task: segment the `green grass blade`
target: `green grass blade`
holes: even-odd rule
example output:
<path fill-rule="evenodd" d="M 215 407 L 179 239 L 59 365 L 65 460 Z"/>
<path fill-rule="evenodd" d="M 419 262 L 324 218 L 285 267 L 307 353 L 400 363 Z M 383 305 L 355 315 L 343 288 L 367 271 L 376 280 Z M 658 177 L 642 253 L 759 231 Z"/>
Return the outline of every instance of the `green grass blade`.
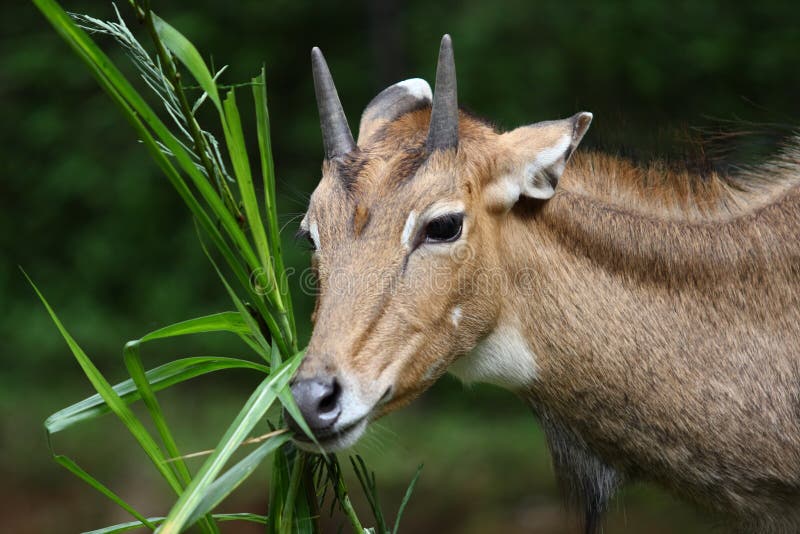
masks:
<path fill-rule="evenodd" d="M 177 30 L 162 19 L 153 13 L 152 15 L 155 28 L 159 37 L 164 44 L 187 68 L 221 113 L 222 109 L 216 85 L 212 76 L 201 56 L 192 43 Z"/>
<path fill-rule="evenodd" d="M 286 433 L 270 438 L 251 453 L 227 471 L 210 485 L 202 496 L 199 504 L 186 523 L 191 524 L 198 520 L 201 516 L 211 511 L 218 505 L 244 481 L 248 478 L 270 453 L 271 453 L 292 438 Z"/>
<path fill-rule="evenodd" d="M 295 401 L 293 396 L 290 390 L 285 390 L 280 392 L 278 397 L 283 407 L 301 429 L 317 446 L 320 450 L 320 452 L 324 457 L 325 454 L 315 436 L 311 431 L 303 417 L 301 412 Z"/>
<path fill-rule="evenodd" d="M 273 266 L 269 260 L 270 254 L 265 231 L 256 197 L 240 116 L 235 97 L 235 90 L 231 89 L 228 93 L 223 103 L 224 113 L 222 117 L 226 142 L 240 192 L 242 202 L 249 227 L 254 239 L 266 283 L 274 283 L 274 277 Z M 266 287 L 267 295 L 271 298 L 277 297 L 273 304 L 282 308 L 282 304 L 276 288 Z"/>
<path fill-rule="evenodd" d="M 125 364 L 155 425 L 168 456 L 174 460 L 170 464 L 183 487 L 189 484 L 191 480 L 191 475 L 183 459 L 166 421 L 157 399 L 146 377 L 139 350 L 140 340 L 127 343 L 123 351 Z M 201 528 L 203 532 L 212 534 L 219 533 L 218 528 L 210 516 L 205 516 L 201 522 Z"/>
<path fill-rule="evenodd" d="M 154 524 L 152 523 L 136 510 L 128 503 L 111 490 L 89 474 L 68 457 L 61 455 L 53 455 L 55 461 L 115 503 L 125 510 L 138 520 L 135 524 L 138 526 L 144 525 L 151 529 L 155 528 Z"/>
<path fill-rule="evenodd" d="M 229 332 L 237 334 L 245 334 L 250 333 L 250 328 L 247 322 L 238 311 L 228 311 L 182 321 L 160 328 L 145 335 L 139 340 L 143 342 L 171 337 L 200 333 L 221 332 Z"/>
<path fill-rule="evenodd" d="M 188 526 L 187 522 L 200 502 L 205 491 L 214 480 L 239 445 L 262 418 L 277 397 L 279 391 L 288 386 L 289 381 L 299 366 L 303 353 L 298 353 L 279 368 L 273 370 L 272 374 L 259 385 L 227 430 L 214 451 L 205 462 L 195 477 L 173 506 L 165 521 L 158 530 L 161 534 L 177 534 Z"/>
<path fill-rule="evenodd" d="M 217 274 L 235 306 L 250 328 L 252 335 L 259 347 L 258 354 L 262 356 L 266 361 L 271 362 L 270 356 L 272 345 L 264 336 L 259 325 L 249 312 L 244 304 L 232 288 L 200 238 L 201 246 L 207 258 Z M 254 297 L 253 304 L 261 315 L 265 322 L 274 342 L 278 345 L 279 349 L 285 353 L 288 353 L 288 346 L 281 330 L 272 316 L 266 308 L 263 301 L 256 295 L 252 294 L 252 288 L 248 286 L 247 289 L 249 294 Z"/>
<path fill-rule="evenodd" d="M 147 380 L 153 391 L 159 391 L 193 378 L 221 370 L 234 369 L 249 369 L 259 371 L 266 374 L 270 371 L 267 366 L 246 360 L 232 358 L 214 357 L 192 357 L 173 361 L 150 370 L 146 374 Z M 109 406 L 100 394 L 96 394 L 59 411 L 47 418 L 44 425 L 49 433 L 53 434 L 73 426 L 83 421 L 92 419 L 110 412 Z M 114 392 L 124 403 L 129 404 L 137 401 L 141 398 L 138 390 L 132 379 L 113 385 Z"/>
<path fill-rule="evenodd" d="M 308 500 L 310 494 L 306 491 L 301 491 L 302 484 L 309 457 L 306 453 L 298 450 L 294 456 L 288 488 L 284 490 L 285 495 L 281 523 L 283 534 L 310 534 L 314 532 L 314 524 L 312 520 Z M 316 494 L 312 498 L 316 499 Z"/>
<path fill-rule="evenodd" d="M 133 341 L 126 344 L 123 350 L 123 358 L 130 375 L 138 390 L 141 398 L 148 410 L 163 444 L 169 457 L 176 460 L 170 463 L 174 468 L 184 487 L 190 482 L 191 476 L 185 463 L 181 458 L 181 454 L 169 428 L 154 392 L 146 376 L 139 349 L 140 341 Z"/>
<path fill-rule="evenodd" d="M 163 454 L 153 438 L 123 400 L 119 396 L 85 353 L 64 327 L 52 308 L 32 280 L 22 271 L 35 291 L 87 377 L 109 407 L 120 419 L 139 444 L 174 491 L 180 493 L 182 489 L 179 482 L 170 468 L 166 467 Z"/>
<path fill-rule="evenodd" d="M 363 490 L 376 522 L 376 529 L 381 533 L 388 533 L 388 528 L 385 522 L 379 500 L 374 474 L 369 471 L 363 459 L 359 454 L 354 457 L 350 455 L 350 461 L 359 482 Z"/>
<path fill-rule="evenodd" d="M 276 200 L 276 190 L 274 164 L 271 142 L 269 114 L 267 103 L 266 83 L 264 67 L 262 67 L 260 75 L 252 79 L 252 88 L 255 106 L 259 150 L 264 190 L 266 218 L 271 256 L 273 260 L 281 294 L 285 304 L 291 327 L 292 334 L 296 338 L 296 332 L 291 295 L 288 286 L 282 252 Z"/>
<path fill-rule="evenodd" d="M 267 523 L 267 516 L 249 513 L 229 513 L 227 514 L 213 514 L 213 518 L 218 522 L 241 521 L 263 524 Z M 117 534 L 133 530 L 143 528 L 143 523 L 138 522 L 131 522 L 123 523 L 86 532 L 83 534 Z M 155 517 L 147 519 L 151 524 L 156 526 L 160 524 L 164 521 L 165 517 Z"/>
<path fill-rule="evenodd" d="M 267 526 L 267 530 L 268 534 L 278 534 L 281 530 L 282 509 L 284 509 L 285 495 L 285 488 L 289 486 L 290 470 L 287 448 L 290 452 L 293 448 L 288 444 L 273 456 L 271 479 L 269 487 L 269 512 Z"/>
<path fill-rule="evenodd" d="M 406 507 L 410 499 L 416 484 L 421 474 L 423 468 L 423 464 L 420 464 L 406 491 L 399 507 L 393 529 L 391 534 L 398 534 L 399 530 L 399 525 Z"/>
<path fill-rule="evenodd" d="M 53 0 L 33 0 L 37 7 L 85 63 L 103 88 L 119 106 L 127 120 L 135 127 L 154 158 L 200 221 L 206 231 L 215 238 L 215 243 L 228 253 L 232 254 L 230 247 L 220 244 L 216 236 L 219 232 L 199 205 L 189 196 L 190 192 L 182 178 L 175 171 L 143 124 L 147 125 L 172 154 L 179 165 L 189 177 L 197 190 L 219 220 L 249 267 L 253 269 L 259 268 L 259 262 L 248 240 L 210 182 L 196 167 L 190 155 L 122 74 L 84 31 L 76 25 L 65 11 Z M 228 260 L 232 268 L 238 268 L 232 262 Z"/>

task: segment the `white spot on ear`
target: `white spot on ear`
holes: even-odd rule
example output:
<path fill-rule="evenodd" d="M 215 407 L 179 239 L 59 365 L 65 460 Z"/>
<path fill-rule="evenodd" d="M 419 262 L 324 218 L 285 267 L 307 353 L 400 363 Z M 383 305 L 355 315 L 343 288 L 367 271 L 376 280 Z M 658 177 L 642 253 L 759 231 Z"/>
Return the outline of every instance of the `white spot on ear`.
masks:
<path fill-rule="evenodd" d="M 415 229 L 416 225 L 417 216 L 416 211 L 412 210 L 409 214 L 407 219 L 403 230 L 401 239 L 401 243 L 405 248 L 410 249 L 411 247 L 411 239 Z"/>
<path fill-rule="evenodd" d="M 449 372 L 467 384 L 475 382 L 483 382 L 501 386 L 512 390 L 527 387 L 537 378 L 538 370 L 535 354 L 530 350 L 527 342 L 516 327 L 500 325 L 489 335 L 477 344 L 472 351 L 458 359 L 450 366 Z"/>
<path fill-rule="evenodd" d="M 454 327 L 458 327 L 462 316 L 462 311 L 460 306 L 455 306 L 451 312 L 450 318 L 452 323 Z"/>
<path fill-rule="evenodd" d="M 572 140 L 570 135 L 563 135 L 555 144 L 539 152 L 536 157 L 533 163 L 538 169 L 542 169 L 550 167 L 564 157 L 570 145 Z"/>
<path fill-rule="evenodd" d="M 420 78 L 413 78 L 397 83 L 396 85 L 405 89 L 409 92 L 412 97 L 425 100 L 432 101 L 432 91 L 428 82 Z"/>
<path fill-rule="evenodd" d="M 314 243 L 316 249 L 319 250 L 320 248 L 320 239 L 319 234 L 318 227 L 316 222 L 312 222 L 309 226 L 309 233 Z"/>

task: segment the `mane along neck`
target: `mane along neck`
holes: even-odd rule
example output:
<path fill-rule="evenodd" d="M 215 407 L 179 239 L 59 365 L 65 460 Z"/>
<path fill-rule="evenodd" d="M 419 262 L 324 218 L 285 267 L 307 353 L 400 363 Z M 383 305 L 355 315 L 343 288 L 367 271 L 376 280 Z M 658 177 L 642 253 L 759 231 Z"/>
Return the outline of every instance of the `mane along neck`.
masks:
<path fill-rule="evenodd" d="M 746 279 L 751 275 L 788 268 L 800 255 L 800 151 L 795 147 L 774 160 L 739 177 L 699 176 L 673 171 L 658 162 L 642 168 L 616 157 L 593 153 L 578 155 L 570 162 L 571 170 L 565 173 L 555 197 L 533 211 L 519 210 L 532 215 L 536 225 L 543 230 L 543 238 L 552 237 L 554 245 L 569 253 L 585 257 L 609 271 L 661 284 L 680 285 L 685 283 L 714 285 L 724 278 Z"/>
<path fill-rule="evenodd" d="M 752 212 L 775 201 L 788 190 L 800 183 L 800 139 L 796 139 L 794 143 L 775 158 L 764 165 L 744 170 L 737 175 L 724 175 L 712 170 L 705 173 L 676 168 L 662 161 L 654 161 L 644 165 L 637 165 L 630 161 L 616 156 L 593 152 L 579 152 L 574 155 L 559 186 L 566 192 L 585 196 L 615 209 L 662 220 L 693 222 L 723 222 Z"/>

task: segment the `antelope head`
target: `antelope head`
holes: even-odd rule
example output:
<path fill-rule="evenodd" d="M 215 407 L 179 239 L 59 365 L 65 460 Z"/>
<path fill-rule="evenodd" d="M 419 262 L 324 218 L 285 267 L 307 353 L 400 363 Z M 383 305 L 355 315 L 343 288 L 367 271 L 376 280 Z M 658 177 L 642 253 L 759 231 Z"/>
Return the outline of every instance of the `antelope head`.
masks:
<path fill-rule="evenodd" d="M 293 382 L 291 391 L 308 425 L 324 449 L 334 450 L 350 446 L 362 435 L 369 422 L 410 402 L 446 372 L 453 362 L 471 352 L 496 326 L 502 303 L 495 274 L 503 269 L 501 247 L 505 219 L 520 196 L 549 199 L 568 159 L 589 126 L 591 114 L 581 113 L 569 119 L 529 125 L 504 134 L 458 110 L 455 66 L 450 36 L 445 35 L 440 46 L 434 93 L 423 79 L 412 79 L 392 85 L 375 97 L 362 114 L 357 143 L 353 138 L 322 52 L 312 49 L 312 65 L 325 154 L 321 181 L 313 194 L 299 230 L 314 247 L 312 262 L 318 288 L 313 333 L 303 362 Z M 294 433 L 303 447 L 303 432 Z"/>

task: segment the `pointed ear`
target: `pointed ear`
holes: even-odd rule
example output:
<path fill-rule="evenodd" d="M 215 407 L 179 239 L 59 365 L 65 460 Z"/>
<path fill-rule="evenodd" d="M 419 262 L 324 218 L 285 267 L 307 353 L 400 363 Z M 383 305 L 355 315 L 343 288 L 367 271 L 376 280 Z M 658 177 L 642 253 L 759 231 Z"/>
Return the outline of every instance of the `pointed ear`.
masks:
<path fill-rule="evenodd" d="M 593 115 L 587 112 L 581 112 L 567 119 L 543 122 L 521 127 L 502 135 L 501 139 L 507 148 L 508 162 L 505 172 L 495 183 L 491 184 L 490 201 L 502 209 L 510 209 L 520 196 L 541 199 L 549 199 L 553 197 L 559 180 L 571 155 L 580 142 L 590 125 Z"/>
<path fill-rule="evenodd" d="M 407 112 L 431 104 L 432 100 L 432 92 L 430 86 L 425 80 L 418 78 L 412 78 L 390 86 L 377 95 L 368 105 L 362 114 L 359 128 L 358 145 L 362 146 L 381 126 Z"/>

